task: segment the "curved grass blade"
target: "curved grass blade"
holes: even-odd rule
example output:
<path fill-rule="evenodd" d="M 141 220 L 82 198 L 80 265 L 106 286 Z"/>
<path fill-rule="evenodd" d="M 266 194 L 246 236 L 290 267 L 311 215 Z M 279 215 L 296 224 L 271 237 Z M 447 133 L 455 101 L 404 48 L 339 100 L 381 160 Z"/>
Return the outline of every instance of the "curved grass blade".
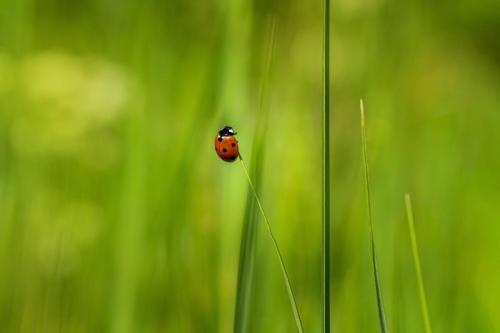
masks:
<path fill-rule="evenodd" d="M 323 98 L 322 121 L 322 243 L 323 269 L 322 284 L 323 312 L 323 332 L 330 333 L 330 225 L 330 149 L 330 101 L 329 97 L 330 87 L 330 0 L 324 0 L 323 17 Z"/>
<path fill-rule="evenodd" d="M 407 216 L 409 230 L 412 249 L 419 290 L 420 302 L 422 314 L 424 322 L 425 332 L 428 333 L 432 333 L 428 311 L 427 301 L 421 269 L 418 247 L 414 223 L 414 218 L 410 195 L 407 193 L 405 196 L 405 200 Z"/>
<path fill-rule="evenodd" d="M 258 219 L 253 198 L 250 189 L 248 189 L 247 199 L 241 237 L 237 287 L 233 331 L 236 333 L 243 333 L 247 332 L 249 323 L 248 320 L 251 303 L 254 275 L 256 237 L 258 228 Z M 261 177 L 262 163 L 260 158 L 261 154 L 254 149 L 254 159 L 251 167 L 253 172 L 255 184 L 259 184 Z"/>
<path fill-rule="evenodd" d="M 369 178 L 369 174 L 367 158 L 366 137 L 365 120 L 363 100 L 361 98 L 360 102 L 361 124 L 361 135 L 363 158 L 365 185 L 365 189 L 367 201 L 368 216 L 370 227 L 371 251 L 374 278 L 375 282 L 377 304 L 378 310 L 378 315 L 380 327 L 380 331 L 383 333 L 387 333 L 387 327 L 384 308 L 381 289 L 381 286 L 376 255 L 373 225 L 371 209 Z"/>
<path fill-rule="evenodd" d="M 255 200 L 262 215 L 269 234 L 272 240 L 275 251 L 279 260 L 280 266 L 283 276 L 287 291 L 298 330 L 300 333 L 304 332 L 302 323 L 295 298 L 293 292 L 288 274 L 285 266 L 283 258 L 276 239 L 272 230 L 268 219 L 264 211 L 256 191 L 244 162 L 240 155 L 240 160 L 241 164 L 246 176 L 250 187 L 253 193 Z"/>

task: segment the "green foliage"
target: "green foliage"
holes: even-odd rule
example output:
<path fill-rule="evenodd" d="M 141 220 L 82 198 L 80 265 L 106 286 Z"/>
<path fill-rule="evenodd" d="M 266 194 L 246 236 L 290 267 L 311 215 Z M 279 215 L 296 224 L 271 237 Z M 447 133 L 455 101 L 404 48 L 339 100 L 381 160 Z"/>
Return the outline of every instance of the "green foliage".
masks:
<path fill-rule="evenodd" d="M 401 197 L 406 190 L 419 200 L 414 213 L 426 228 L 417 228 L 419 249 L 433 331 L 465 333 L 500 333 L 500 290 L 499 213 L 500 121 L 500 89 L 498 27 L 500 11 L 497 0 L 448 2 L 340 0 L 331 3 L 331 193 L 335 192 L 330 204 L 333 236 L 330 253 L 323 253 L 321 220 L 323 196 L 322 113 L 323 1 L 206 0 L 130 1 L 0 0 L 0 332 L 230 332 L 234 329 L 240 244 L 248 190 L 240 165 L 222 163 L 214 153 L 213 142 L 217 129 L 227 124 L 237 129 L 239 142 L 283 253 L 298 302 L 305 332 L 320 332 L 323 327 L 322 255 L 330 255 L 332 332 L 373 332 L 378 329 L 377 304 L 373 292 L 373 276 L 368 229 L 364 217 L 365 198 L 360 183 L 364 174 L 359 156 L 358 95 L 370 105 L 369 154 L 372 217 L 376 224 L 375 240 L 387 318 L 391 332 L 424 333 L 416 276 Z M 248 332 L 295 332 L 296 327 L 281 272 L 264 227 L 257 229 Z M 268 127 L 262 139 L 264 151 L 253 156 L 255 129 L 260 127 L 259 102 L 269 40 L 268 16 L 279 20 L 272 70 L 266 89 L 265 107 Z M 259 160 L 261 171 L 251 165 Z"/>

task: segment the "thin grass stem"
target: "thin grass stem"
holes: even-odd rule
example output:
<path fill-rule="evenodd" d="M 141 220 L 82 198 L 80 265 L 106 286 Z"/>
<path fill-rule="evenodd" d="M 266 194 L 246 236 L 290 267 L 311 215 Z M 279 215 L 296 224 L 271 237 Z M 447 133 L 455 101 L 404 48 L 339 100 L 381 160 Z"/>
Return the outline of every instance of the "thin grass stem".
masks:
<path fill-rule="evenodd" d="M 414 218 L 410 195 L 407 193 L 405 196 L 405 200 L 407 216 L 409 230 L 412 250 L 417 278 L 419 290 L 420 302 L 422 314 L 424 322 L 425 332 L 428 333 L 432 333 L 429 316 L 426 296 L 422 274 L 419 255 L 416 235 L 414 223 Z"/>
<path fill-rule="evenodd" d="M 323 17 L 323 99 L 322 122 L 322 254 L 323 258 L 322 273 L 323 323 L 323 332 L 330 333 L 330 229 L 331 225 L 330 220 L 330 100 L 329 96 L 330 88 L 330 0 L 324 0 Z"/>
<path fill-rule="evenodd" d="M 361 137 L 363 154 L 363 158 L 365 185 L 365 189 L 367 201 L 368 216 L 370 227 L 371 251 L 372 263 L 375 283 L 379 322 L 380 326 L 380 331 L 383 333 L 387 332 L 387 327 L 384 308 L 379 274 L 376 254 L 372 216 L 369 180 L 369 173 L 367 157 L 367 151 L 364 107 L 363 101 L 361 98 L 360 102 L 361 124 Z"/>
<path fill-rule="evenodd" d="M 276 239 L 272 230 L 268 219 L 265 213 L 262 205 L 256 191 L 246 166 L 240 154 L 239 158 L 243 169 L 260 211 L 262 215 L 269 234 L 272 240 L 274 247 L 276 253 L 279 260 L 280 265 L 289 298 L 297 327 L 300 333 L 304 332 L 302 323 L 297 305 L 294 294 L 292 290 L 290 281 L 285 265 L 284 261 Z"/>

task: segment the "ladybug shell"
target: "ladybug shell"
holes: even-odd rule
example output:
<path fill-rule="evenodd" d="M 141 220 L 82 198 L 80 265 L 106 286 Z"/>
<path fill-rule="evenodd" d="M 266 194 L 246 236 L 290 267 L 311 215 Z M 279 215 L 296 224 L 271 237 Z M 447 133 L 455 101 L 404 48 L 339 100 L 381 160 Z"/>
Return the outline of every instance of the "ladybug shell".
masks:
<path fill-rule="evenodd" d="M 229 136 L 224 136 L 216 135 L 215 140 L 215 149 L 219 157 L 223 160 L 227 162 L 232 162 L 236 160 L 239 154 L 238 142 L 235 137 L 231 135 Z"/>

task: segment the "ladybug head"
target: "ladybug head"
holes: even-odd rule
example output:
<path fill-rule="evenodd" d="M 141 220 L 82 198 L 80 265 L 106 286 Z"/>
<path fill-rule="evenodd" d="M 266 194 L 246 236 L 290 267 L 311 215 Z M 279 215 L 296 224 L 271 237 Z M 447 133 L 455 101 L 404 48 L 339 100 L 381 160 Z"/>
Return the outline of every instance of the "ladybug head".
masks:
<path fill-rule="evenodd" d="M 238 133 L 234 132 L 233 128 L 229 126 L 225 126 L 224 128 L 219 131 L 219 135 L 222 137 L 228 136 L 232 136 Z"/>

